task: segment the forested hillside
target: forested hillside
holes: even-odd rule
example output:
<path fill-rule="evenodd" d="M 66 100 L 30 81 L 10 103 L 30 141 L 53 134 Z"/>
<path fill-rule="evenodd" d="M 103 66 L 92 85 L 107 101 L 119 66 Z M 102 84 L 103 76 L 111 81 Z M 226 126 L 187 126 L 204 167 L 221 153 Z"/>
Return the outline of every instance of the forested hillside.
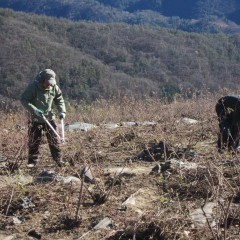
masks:
<path fill-rule="evenodd" d="M 230 36 L 219 34 L 206 34 L 188 33 L 179 31 L 122 24 L 107 24 L 80 22 L 72 22 L 68 20 L 17 12 L 1 9 L 0 14 L 0 40 L 1 44 L 0 51 L 0 81 L 1 85 L 0 92 L 2 96 L 18 99 L 21 92 L 38 71 L 44 68 L 53 68 L 56 72 L 61 86 L 64 90 L 64 94 L 68 99 L 75 100 L 83 99 L 89 101 L 102 97 L 106 98 L 115 97 L 120 97 L 125 94 L 143 97 L 147 96 L 166 97 L 172 98 L 175 94 L 182 93 L 188 94 L 193 89 L 209 88 L 212 92 L 224 87 L 235 89 L 238 83 L 240 75 L 240 34 Z"/>
<path fill-rule="evenodd" d="M 230 33 L 240 31 L 240 19 L 239 15 L 240 9 L 240 2 L 236 0 L 215 0 L 211 1 L 207 0 L 186 0 L 182 1 L 176 0 L 94 0 L 41 0 L 37 1 L 19 0 L 5 0 L 0 2 L 0 7 L 5 8 L 10 8 L 17 11 L 32 12 L 38 14 L 42 14 L 50 16 L 67 18 L 73 20 L 82 20 L 106 23 L 116 23 L 141 24 L 171 28 L 192 32 L 221 32 Z"/>

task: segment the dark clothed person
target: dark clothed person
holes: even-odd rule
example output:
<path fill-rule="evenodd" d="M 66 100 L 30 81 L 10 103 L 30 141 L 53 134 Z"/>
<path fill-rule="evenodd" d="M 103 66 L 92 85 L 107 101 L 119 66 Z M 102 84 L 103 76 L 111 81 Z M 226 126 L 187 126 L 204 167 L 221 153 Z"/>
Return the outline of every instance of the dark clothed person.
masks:
<path fill-rule="evenodd" d="M 240 96 L 226 96 L 219 99 L 215 107 L 218 118 L 219 124 L 219 130 L 217 146 L 220 153 L 222 150 L 227 149 L 228 151 L 235 150 L 237 149 L 239 145 L 240 135 Z"/>

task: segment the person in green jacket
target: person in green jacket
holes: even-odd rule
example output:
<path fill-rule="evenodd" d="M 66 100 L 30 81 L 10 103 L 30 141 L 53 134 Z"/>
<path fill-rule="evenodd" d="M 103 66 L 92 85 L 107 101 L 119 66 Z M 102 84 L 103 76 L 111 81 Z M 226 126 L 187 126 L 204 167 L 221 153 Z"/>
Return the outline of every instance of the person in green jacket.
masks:
<path fill-rule="evenodd" d="M 59 140 L 53 131 L 44 120 L 43 115 L 45 116 L 47 120 L 51 123 L 52 127 L 56 130 L 57 127 L 55 121 L 54 122 L 55 116 L 53 110 L 53 104 L 55 105 L 58 111 L 60 119 L 64 119 L 66 114 L 66 110 L 64 100 L 61 91 L 59 87 L 56 83 L 56 75 L 54 71 L 50 69 L 45 69 L 39 73 L 36 77 L 27 87 L 24 91 L 21 96 L 21 102 L 23 106 L 27 109 L 29 113 L 28 144 L 29 151 L 28 158 L 28 166 L 33 167 L 37 164 L 38 160 L 39 150 L 40 145 L 43 134 L 45 131 L 48 142 L 51 154 L 53 159 L 59 167 L 63 166 L 62 156 L 59 144 Z"/>

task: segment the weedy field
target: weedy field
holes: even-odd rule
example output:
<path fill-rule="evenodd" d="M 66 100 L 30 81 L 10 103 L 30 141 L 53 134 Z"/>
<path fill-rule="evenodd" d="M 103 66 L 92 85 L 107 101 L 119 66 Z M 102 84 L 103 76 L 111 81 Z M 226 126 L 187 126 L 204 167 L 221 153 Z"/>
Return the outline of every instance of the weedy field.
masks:
<path fill-rule="evenodd" d="M 218 127 L 217 118 L 214 110 L 215 104 L 221 94 L 214 95 L 206 93 L 188 100 L 180 98 L 171 103 L 165 103 L 155 99 L 136 100 L 132 98 L 124 98 L 120 101 L 99 100 L 91 105 L 82 104 L 68 107 L 69 111 L 66 120 L 66 128 L 77 121 L 94 124 L 94 128 L 84 131 L 78 129 L 64 132 L 68 141 L 61 146 L 66 164 L 63 168 L 58 168 L 52 161 L 46 140 L 41 143 L 40 161 L 35 169 L 27 169 L 27 119 L 25 114 L 2 110 L 0 119 L 1 133 L 0 164 L 1 179 L 0 184 L 0 239 L 112 239 L 133 239 L 137 240 L 152 239 L 164 240 L 169 239 L 240 239 L 240 165 L 238 153 L 227 153 L 219 154 L 216 149 Z"/>

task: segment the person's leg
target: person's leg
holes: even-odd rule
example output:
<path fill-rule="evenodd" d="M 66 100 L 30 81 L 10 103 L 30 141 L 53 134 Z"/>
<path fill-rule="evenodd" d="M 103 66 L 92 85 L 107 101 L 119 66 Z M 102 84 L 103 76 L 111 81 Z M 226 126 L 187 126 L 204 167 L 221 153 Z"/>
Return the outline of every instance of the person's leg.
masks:
<path fill-rule="evenodd" d="M 237 135 L 235 139 L 235 148 L 236 150 L 239 146 L 240 138 L 240 122 L 238 122 L 237 125 Z"/>
<path fill-rule="evenodd" d="M 221 152 L 225 149 L 228 149 L 232 147 L 233 143 L 233 141 L 231 133 L 231 119 L 225 116 L 225 117 L 222 118 L 219 124 L 219 127 L 220 131 L 218 135 L 218 141 L 217 143 L 218 151 Z"/>
<path fill-rule="evenodd" d="M 238 122 L 234 122 L 232 126 L 230 131 L 231 133 L 230 132 L 231 141 L 229 143 L 229 147 L 228 145 L 229 150 L 233 150 L 234 151 L 238 148 L 240 136 L 240 124 Z"/>
<path fill-rule="evenodd" d="M 234 138 L 234 148 L 236 151 L 239 145 L 240 137 L 240 106 L 238 105 L 234 115 L 234 127 L 231 131 Z"/>
<path fill-rule="evenodd" d="M 223 149 L 226 147 L 223 143 L 227 141 L 226 127 L 225 124 L 225 114 L 223 102 L 224 98 L 220 98 L 222 99 L 219 99 L 215 107 L 215 110 L 218 118 L 219 126 L 218 138 L 217 143 L 217 147 L 219 152 L 222 153 Z"/>
<path fill-rule="evenodd" d="M 28 146 L 29 150 L 28 155 L 28 164 L 31 164 L 36 165 L 38 160 L 39 150 L 39 148 L 42 136 L 43 128 L 44 127 L 40 124 L 29 122 L 28 127 Z"/>
<path fill-rule="evenodd" d="M 51 128 L 46 124 L 46 134 L 49 146 L 50 151 L 53 159 L 57 164 L 57 165 L 61 167 L 63 164 L 62 160 L 62 156 L 60 147 L 60 143 L 58 138 Z M 57 129 L 57 127 L 54 121 L 50 121 L 50 123 L 55 130 Z"/>

